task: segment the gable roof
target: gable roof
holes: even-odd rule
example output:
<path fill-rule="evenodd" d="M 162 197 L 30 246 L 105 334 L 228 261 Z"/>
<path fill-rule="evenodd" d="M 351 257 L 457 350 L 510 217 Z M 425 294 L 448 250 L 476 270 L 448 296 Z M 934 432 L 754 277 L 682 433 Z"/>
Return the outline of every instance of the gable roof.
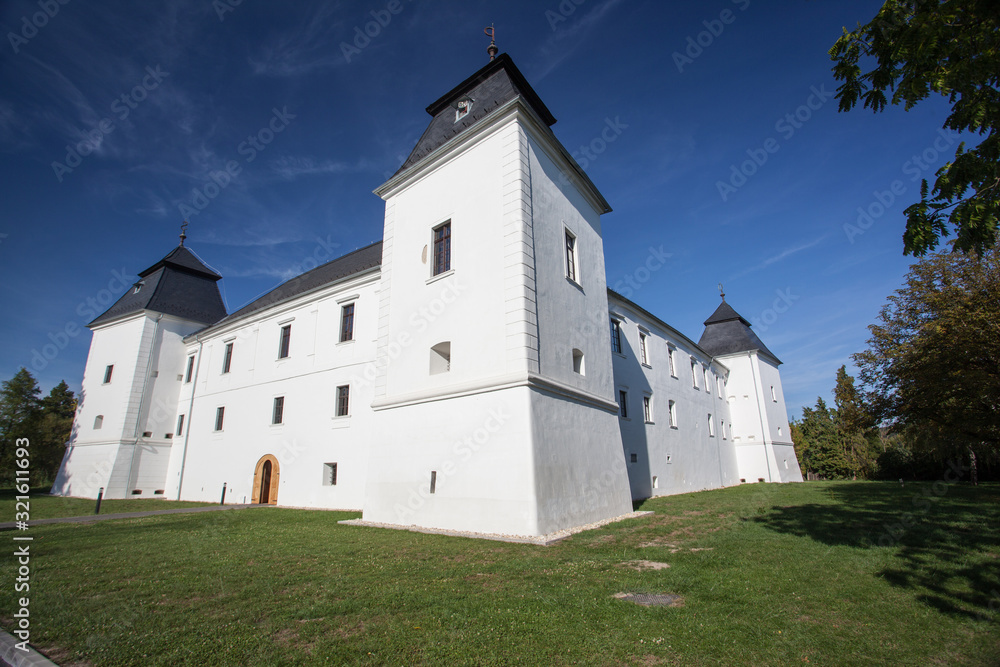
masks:
<path fill-rule="evenodd" d="M 210 269 L 191 251 L 183 246 L 178 246 L 162 259 L 139 274 L 140 279 L 107 310 L 86 326 L 91 327 L 109 322 L 122 317 L 148 310 L 207 324 L 226 316 L 226 309 L 217 285 L 222 276 Z"/>
<path fill-rule="evenodd" d="M 260 311 L 347 277 L 381 265 L 382 253 L 382 240 L 368 246 L 361 248 L 290 279 L 244 306 L 231 314 L 220 319 L 199 333 L 244 319 Z"/>
<path fill-rule="evenodd" d="M 402 173 L 453 138 L 477 123 L 495 109 L 516 98 L 520 97 L 534 110 L 548 127 L 557 121 L 526 80 L 507 54 L 501 54 L 496 58 L 426 108 L 427 113 L 432 116 L 432 120 L 411 153 L 394 175 Z M 471 111 L 456 122 L 453 104 L 466 95 L 473 100 Z"/>
<path fill-rule="evenodd" d="M 724 300 L 713 314 L 704 323 L 705 329 L 697 345 L 714 357 L 729 355 L 755 350 L 766 355 L 778 364 L 782 363 L 764 344 L 750 328 L 750 323 L 740 315 Z"/>

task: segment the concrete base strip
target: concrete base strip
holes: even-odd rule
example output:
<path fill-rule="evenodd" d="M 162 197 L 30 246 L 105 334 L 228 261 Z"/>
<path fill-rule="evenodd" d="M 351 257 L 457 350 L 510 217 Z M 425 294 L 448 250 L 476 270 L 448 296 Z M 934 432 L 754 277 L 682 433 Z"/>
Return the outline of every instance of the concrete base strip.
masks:
<path fill-rule="evenodd" d="M 20 641 L 5 631 L 0 630 L 0 663 L 5 667 L 58 667 L 55 663 L 49 660 L 28 645 L 28 650 L 24 651 L 17 647 Z"/>
<path fill-rule="evenodd" d="M 637 511 L 592 523 L 574 527 L 539 536 L 486 533 L 432 528 L 413 525 L 390 524 L 366 521 L 361 519 L 343 520 L 337 523 L 348 525 L 383 528 L 423 533 L 499 541 L 547 546 L 567 538 L 577 533 L 598 528 L 611 523 L 628 519 L 644 517 L 656 513 L 652 511 Z"/>

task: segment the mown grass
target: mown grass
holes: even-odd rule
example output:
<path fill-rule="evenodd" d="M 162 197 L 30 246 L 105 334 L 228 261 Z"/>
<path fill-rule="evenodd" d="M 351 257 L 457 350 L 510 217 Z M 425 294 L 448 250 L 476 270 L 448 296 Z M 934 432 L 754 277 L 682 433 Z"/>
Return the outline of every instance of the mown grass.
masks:
<path fill-rule="evenodd" d="M 90 499 L 49 496 L 47 487 L 31 489 L 29 496 L 29 513 L 32 520 L 90 515 L 94 514 L 96 500 Z M 101 514 L 163 510 L 212 505 L 213 503 L 178 501 L 150 498 L 148 499 L 102 499 Z M 16 508 L 16 492 L 12 489 L 0 489 L 0 523 L 14 521 Z"/>
<path fill-rule="evenodd" d="M 641 506 L 657 514 L 580 534 L 549 548 L 338 525 L 352 514 L 276 509 L 179 515 L 81 525 L 33 527 L 31 599 L 33 641 L 60 664 L 241 665 L 389 664 L 564 665 L 746 664 L 750 665 L 995 664 L 1000 653 L 997 608 L 1000 602 L 1000 486 L 856 483 L 812 483 L 791 485 L 753 485 L 652 500 Z M 645 608 L 611 597 L 618 592 L 674 593 L 685 599 L 681 607 Z M 10 628 L 14 594 L 10 585 L 0 591 L 1 622 Z M 667 562 L 669 569 L 637 571 L 621 564 L 635 560 Z M 14 566 L 9 557 L 3 561 L 3 580 L 12 582 Z"/>

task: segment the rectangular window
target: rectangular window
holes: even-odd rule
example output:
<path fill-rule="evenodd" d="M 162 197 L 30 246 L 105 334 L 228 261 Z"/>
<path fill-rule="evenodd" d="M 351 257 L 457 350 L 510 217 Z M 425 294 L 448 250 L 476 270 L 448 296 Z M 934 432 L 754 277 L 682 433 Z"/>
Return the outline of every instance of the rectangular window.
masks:
<path fill-rule="evenodd" d="M 107 365 L 106 368 L 103 383 L 106 384 L 110 383 L 112 377 L 114 365 Z"/>
<path fill-rule="evenodd" d="M 676 351 L 674 347 L 668 345 L 668 355 L 670 375 L 676 378 L 677 376 L 675 364 L 675 353 Z"/>
<path fill-rule="evenodd" d="M 577 281 L 577 272 L 576 267 L 577 263 L 576 250 L 576 238 L 566 229 L 565 234 L 566 262 L 566 274 L 567 278 L 575 282 Z"/>
<path fill-rule="evenodd" d="M 284 397 L 275 397 L 273 403 L 272 424 L 283 424 L 283 413 Z"/>
<path fill-rule="evenodd" d="M 691 369 L 693 388 L 698 389 L 699 387 L 698 383 L 697 368 L 697 363 L 692 357 L 691 362 Z"/>
<path fill-rule="evenodd" d="M 324 463 L 324 471 L 323 484 L 326 486 L 333 486 L 337 484 L 337 478 L 338 464 L 334 461 L 333 463 Z"/>
<path fill-rule="evenodd" d="M 637 453 L 630 453 L 630 463 L 637 463 L 638 461 L 638 457 Z"/>
<path fill-rule="evenodd" d="M 715 377 L 718 397 L 723 398 L 722 384 L 720 376 L 716 375 Z"/>
<path fill-rule="evenodd" d="M 677 428 L 678 423 L 677 418 L 676 406 L 675 401 L 671 400 L 668 403 L 668 410 L 669 426 L 672 428 Z"/>
<path fill-rule="evenodd" d="M 627 391 L 623 390 L 619 390 L 618 394 L 619 400 L 618 400 L 620 411 L 620 416 L 623 418 L 628 418 L 627 397 Z"/>
<path fill-rule="evenodd" d="M 611 322 L 611 340 L 613 352 L 622 353 L 621 332 L 620 322 L 612 319 Z"/>
<path fill-rule="evenodd" d="M 429 490 L 431 494 L 436 494 L 436 471 L 431 471 L 430 487 Z"/>
<path fill-rule="evenodd" d="M 641 363 L 648 366 L 649 364 L 647 350 L 647 335 L 640 331 L 639 336 L 640 357 Z"/>
<path fill-rule="evenodd" d="M 225 408 L 221 406 L 217 408 L 215 424 L 215 431 L 222 431 L 224 423 L 224 412 Z"/>
<path fill-rule="evenodd" d="M 449 221 L 434 229 L 433 232 L 433 275 L 438 275 L 451 270 L 451 223 Z"/>
<path fill-rule="evenodd" d="M 347 304 L 342 307 L 340 342 L 350 341 L 354 339 L 353 334 L 355 304 Z"/>
<path fill-rule="evenodd" d="M 714 421 L 712 415 L 708 413 L 708 429 L 710 437 L 715 437 L 715 432 Z"/>
<path fill-rule="evenodd" d="M 342 386 L 337 386 L 336 416 L 340 417 L 349 416 L 349 385 Z"/>
<path fill-rule="evenodd" d="M 711 388 L 709 380 L 709 373 L 707 368 L 703 367 L 704 381 L 704 385 L 705 391 L 709 393 L 711 392 Z"/>
<path fill-rule="evenodd" d="M 724 421 L 720 421 L 720 430 L 723 441 L 727 439 L 726 430 L 726 425 Z"/>
<path fill-rule="evenodd" d="M 643 399 L 644 419 L 646 423 L 652 423 L 653 419 L 652 417 L 651 400 L 651 396 L 644 396 Z"/>
<path fill-rule="evenodd" d="M 771 398 L 773 402 L 777 402 L 776 393 L 773 384 L 770 388 Z"/>
<path fill-rule="evenodd" d="M 228 374 L 231 369 L 231 365 L 234 342 L 229 342 L 225 344 L 223 364 L 222 371 L 223 374 Z"/>
<path fill-rule="evenodd" d="M 181 414 L 178 418 L 176 432 L 177 436 L 182 436 L 183 434 L 184 423 L 185 419 L 185 415 Z"/>
<path fill-rule="evenodd" d="M 192 380 L 194 367 L 195 357 L 194 355 L 188 357 L 187 366 L 185 376 L 185 383 L 190 383 Z"/>
<path fill-rule="evenodd" d="M 279 347 L 278 358 L 281 359 L 289 357 L 290 349 L 291 323 L 282 326 L 280 332 Z"/>

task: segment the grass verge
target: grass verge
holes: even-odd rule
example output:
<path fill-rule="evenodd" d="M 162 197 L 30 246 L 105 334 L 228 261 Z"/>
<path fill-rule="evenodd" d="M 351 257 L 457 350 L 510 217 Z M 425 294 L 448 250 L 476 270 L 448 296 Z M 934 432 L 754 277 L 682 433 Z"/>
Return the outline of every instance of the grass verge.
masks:
<path fill-rule="evenodd" d="M 33 642 L 61 665 L 284 664 L 664 665 L 737 664 L 994 664 L 1000 654 L 997 609 L 1000 602 L 1000 485 L 891 484 L 858 482 L 744 486 L 646 501 L 641 508 L 657 514 L 579 534 L 549 548 L 338 525 L 336 521 L 356 514 L 275 509 L 166 516 L 80 525 L 32 527 L 31 625 Z M 672 594 L 682 598 L 676 607 L 644 607 L 613 597 L 622 592 Z M 12 627 L 13 585 L 0 590 L 0 624 Z M 10 556 L 3 561 L 3 580 L 13 581 L 15 566 Z M 658 570 L 635 561 L 669 564 Z"/>

